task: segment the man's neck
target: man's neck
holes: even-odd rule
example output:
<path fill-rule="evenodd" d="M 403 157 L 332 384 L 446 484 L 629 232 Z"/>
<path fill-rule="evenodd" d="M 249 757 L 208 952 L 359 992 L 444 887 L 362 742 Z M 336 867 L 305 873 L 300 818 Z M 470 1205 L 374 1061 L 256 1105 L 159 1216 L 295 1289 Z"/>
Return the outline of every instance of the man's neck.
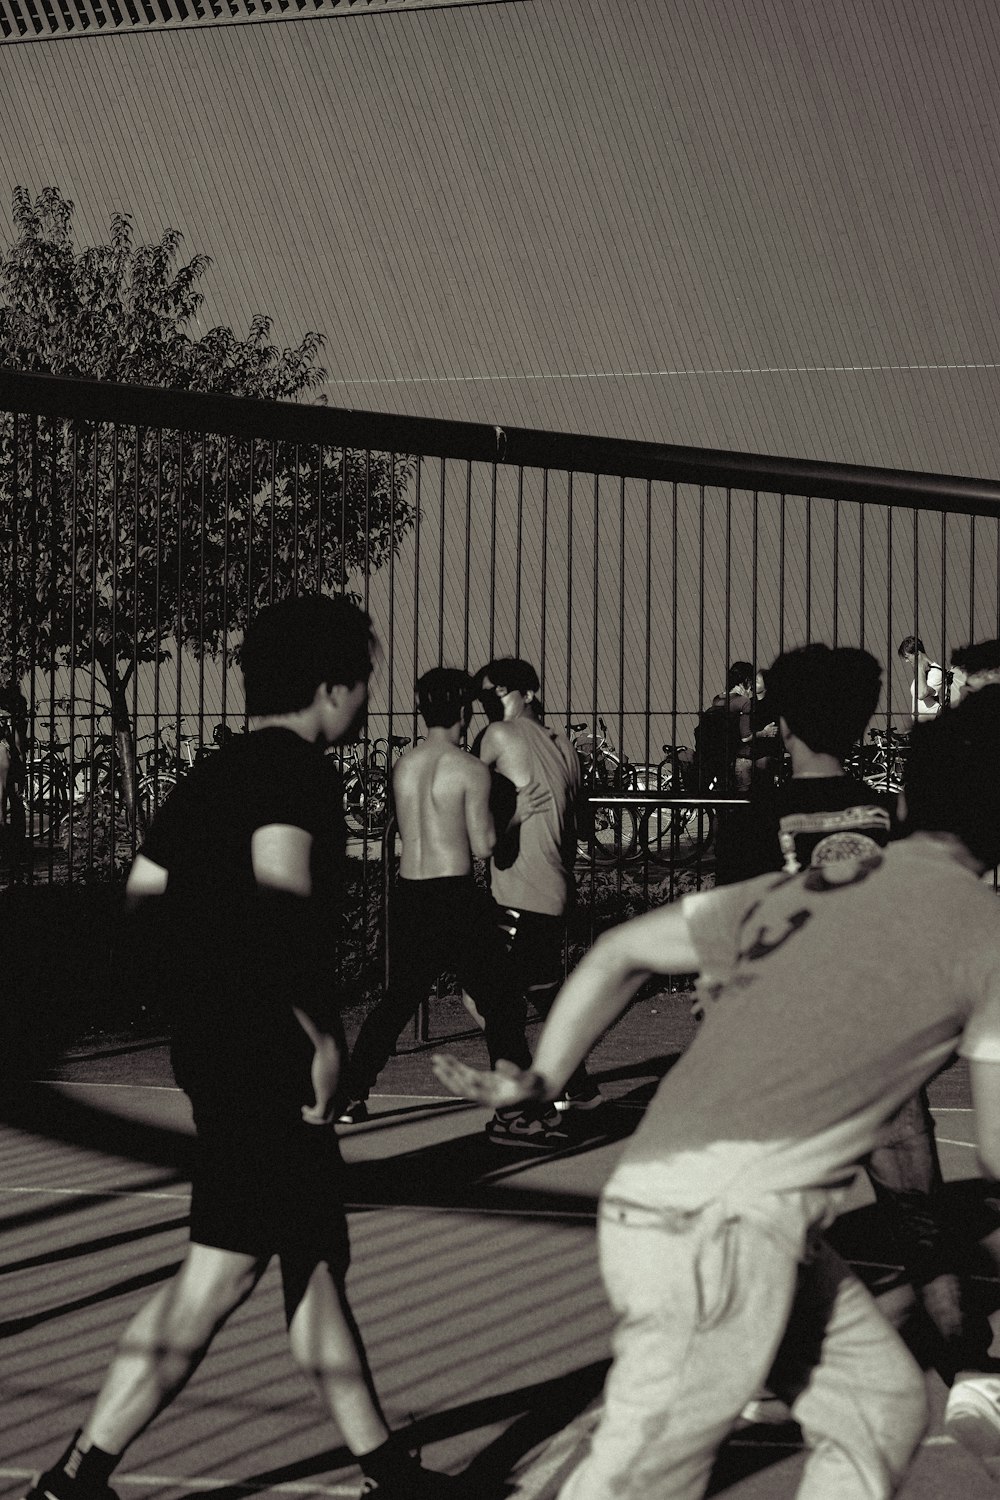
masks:
<path fill-rule="evenodd" d="M 254 716 L 249 720 L 248 727 L 250 733 L 264 729 L 277 728 L 289 730 L 310 743 L 314 743 L 319 737 L 319 728 L 315 720 L 315 715 L 311 707 L 300 711 L 284 714 Z"/>
<path fill-rule="evenodd" d="M 431 747 L 442 748 L 447 746 L 458 747 L 462 734 L 462 725 L 458 723 L 450 726 L 432 726 L 427 729 L 426 741 Z"/>
<path fill-rule="evenodd" d="M 846 773 L 842 762 L 834 755 L 814 752 L 800 743 L 796 743 L 791 747 L 792 767 L 792 779 L 799 779 L 843 777 Z"/>

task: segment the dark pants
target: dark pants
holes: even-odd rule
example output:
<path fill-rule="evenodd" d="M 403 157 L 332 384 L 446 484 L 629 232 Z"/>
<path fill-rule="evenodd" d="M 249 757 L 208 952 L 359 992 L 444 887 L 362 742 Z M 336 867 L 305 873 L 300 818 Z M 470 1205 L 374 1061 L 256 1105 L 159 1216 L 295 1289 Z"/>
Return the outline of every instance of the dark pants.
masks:
<path fill-rule="evenodd" d="M 496 921 L 526 1001 L 532 1005 L 543 1020 L 547 1018 L 564 978 L 563 947 L 566 925 L 562 917 L 496 905 Z M 571 1094 L 580 1092 L 589 1080 L 584 1063 L 580 1063 L 567 1082 L 566 1091 Z"/>
<path fill-rule="evenodd" d="M 526 1010 L 521 988 L 495 922 L 494 905 L 469 875 L 416 881 L 399 879 L 394 889 L 389 918 L 389 978 L 387 994 L 366 1017 L 352 1052 L 348 1089 L 352 1098 L 365 1098 L 392 1053 L 398 1037 L 442 972 L 454 973 L 485 1021 L 485 1038 L 491 1065 L 504 1058 L 525 1069 L 532 1062 L 525 1036 Z"/>
<path fill-rule="evenodd" d="M 865 1165 L 877 1202 L 888 1218 L 906 1274 L 912 1282 L 925 1313 L 940 1338 L 943 1349 L 934 1359 L 944 1379 L 951 1379 L 959 1370 L 981 1368 L 993 1336 L 984 1315 L 974 1316 L 964 1304 L 963 1290 L 955 1270 L 943 1217 L 941 1170 L 936 1145 L 933 1120 L 924 1087 L 884 1125 L 876 1146 Z"/>

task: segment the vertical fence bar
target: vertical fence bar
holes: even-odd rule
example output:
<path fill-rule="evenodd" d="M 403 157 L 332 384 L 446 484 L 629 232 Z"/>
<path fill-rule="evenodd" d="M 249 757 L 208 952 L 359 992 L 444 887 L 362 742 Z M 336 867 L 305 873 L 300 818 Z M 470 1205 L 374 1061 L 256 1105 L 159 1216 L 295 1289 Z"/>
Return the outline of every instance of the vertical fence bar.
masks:
<path fill-rule="evenodd" d="M 523 483 L 524 475 L 523 466 L 519 465 L 517 473 L 516 545 L 515 560 L 515 597 L 514 656 L 520 658 L 521 646 L 521 606 L 523 539 Z M 544 676 L 541 680 L 544 686 Z"/>
<path fill-rule="evenodd" d="M 805 496 L 806 535 L 805 540 L 806 565 L 805 570 L 805 639 L 807 645 L 811 642 L 812 612 L 812 590 L 811 586 L 812 552 L 812 504 L 810 496 Z"/>
<path fill-rule="evenodd" d="M 833 506 L 834 525 L 833 530 L 833 570 L 832 574 L 833 616 L 832 645 L 836 649 L 839 642 L 839 558 L 840 536 L 840 518 L 839 501 L 834 499 Z"/>
<path fill-rule="evenodd" d="M 421 545 L 422 509 L 421 486 L 423 459 L 417 455 L 415 476 L 414 566 L 413 571 L 413 629 L 411 667 L 411 740 L 415 744 L 418 731 L 418 717 L 413 689 L 420 673 L 419 642 L 420 607 Z"/>

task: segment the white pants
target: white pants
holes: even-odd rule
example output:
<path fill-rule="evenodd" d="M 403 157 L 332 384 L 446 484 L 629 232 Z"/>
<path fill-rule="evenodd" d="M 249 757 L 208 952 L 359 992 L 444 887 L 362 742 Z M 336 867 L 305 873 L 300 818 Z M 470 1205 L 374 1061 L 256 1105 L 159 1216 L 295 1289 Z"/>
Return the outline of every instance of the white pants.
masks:
<path fill-rule="evenodd" d="M 775 1194 L 738 1210 L 716 1202 L 697 1212 L 656 1212 L 609 1200 L 602 1205 L 599 1238 L 602 1274 L 618 1320 L 602 1415 L 588 1456 L 566 1481 L 559 1500 L 701 1500 L 716 1453 L 749 1399 L 765 1385 L 790 1405 L 811 1450 L 798 1494 L 799 1500 L 883 1500 L 894 1493 L 926 1428 L 926 1394 L 923 1374 L 866 1290 L 824 1240 L 809 1231 L 817 1216 L 817 1195 Z"/>

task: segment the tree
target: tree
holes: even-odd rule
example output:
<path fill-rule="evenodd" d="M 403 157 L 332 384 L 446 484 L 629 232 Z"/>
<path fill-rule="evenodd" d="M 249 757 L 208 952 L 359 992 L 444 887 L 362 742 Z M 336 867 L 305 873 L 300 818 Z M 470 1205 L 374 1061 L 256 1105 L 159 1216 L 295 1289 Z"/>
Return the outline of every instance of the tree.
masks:
<path fill-rule="evenodd" d="M 300 587 L 340 588 L 386 562 L 415 518 L 407 493 L 413 462 L 396 456 L 314 448 L 94 423 L 40 422 L 29 429 L 8 414 L 0 417 L 0 579 L 10 579 L 6 608 L 0 607 L 0 676 L 19 677 L 30 661 L 97 666 L 106 686 L 129 816 L 135 822 L 135 746 L 127 690 L 135 668 L 185 648 L 197 656 L 233 656 L 233 643 L 260 605 Z M 321 384 L 326 373 L 316 362 L 324 338 L 309 331 L 296 348 L 280 349 L 270 342 L 271 319 L 258 314 L 243 339 L 224 326 L 195 337 L 193 326 L 204 299 L 197 285 L 211 263 L 205 254 L 179 264 L 181 234 L 168 228 L 157 243 L 136 244 L 129 214 L 113 216 L 108 242 L 77 249 L 73 233 L 74 205 L 49 187 L 34 200 L 20 186 L 13 194 L 14 238 L 0 260 L 0 363 L 24 371 L 278 400 L 300 398 Z"/>

